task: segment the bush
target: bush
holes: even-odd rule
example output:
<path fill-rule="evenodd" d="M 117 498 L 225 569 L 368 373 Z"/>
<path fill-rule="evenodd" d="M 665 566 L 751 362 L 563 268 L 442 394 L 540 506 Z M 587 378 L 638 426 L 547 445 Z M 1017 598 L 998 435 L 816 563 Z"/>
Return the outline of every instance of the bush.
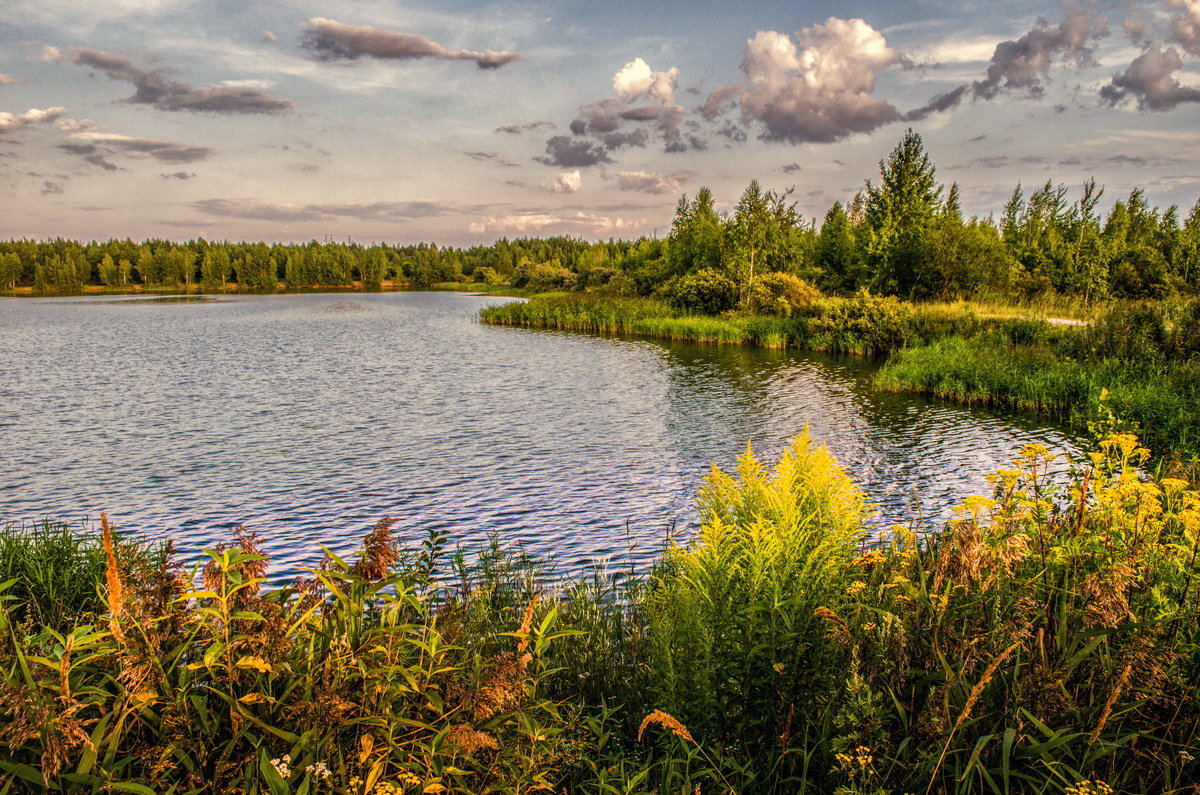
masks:
<path fill-rule="evenodd" d="M 813 285 L 793 275 L 774 271 L 756 279 L 749 293 L 747 307 L 751 314 L 789 317 L 798 311 L 805 310 L 821 297 L 820 291 Z"/>
<path fill-rule="evenodd" d="M 663 296 L 673 305 L 682 309 L 713 315 L 717 315 L 733 309 L 737 305 L 738 297 L 736 284 L 728 276 L 713 269 L 700 269 L 670 281 L 663 289 Z"/>

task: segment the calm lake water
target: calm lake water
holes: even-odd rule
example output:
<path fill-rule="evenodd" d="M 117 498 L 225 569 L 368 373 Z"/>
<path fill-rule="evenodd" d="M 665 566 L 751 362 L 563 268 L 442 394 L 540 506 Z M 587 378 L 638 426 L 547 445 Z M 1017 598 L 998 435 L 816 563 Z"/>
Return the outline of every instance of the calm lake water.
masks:
<path fill-rule="evenodd" d="M 983 474 L 1008 464 L 1026 443 L 1042 440 L 1058 452 L 1075 450 L 1074 436 L 1042 422 L 878 392 L 868 382 L 874 365 L 860 358 L 670 344 L 485 326 L 475 320 L 479 308 L 508 299 L 447 293 L 345 294 L 224 297 L 191 303 L 132 298 L 0 299 L 0 522 L 26 522 L 47 516 L 74 522 L 106 512 L 123 530 L 176 539 L 188 554 L 227 538 L 228 529 L 242 523 L 266 537 L 275 573 L 320 559 L 319 542 L 348 553 L 377 518 L 394 515 L 404 537 L 417 541 L 430 528 L 445 528 L 453 541 L 475 546 L 492 534 L 555 558 L 566 573 L 600 557 L 643 564 L 655 556 L 671 527 L 687 532 L 695 490 L 711 464 L 730 467 L 749 441 L 768 459 L 806 426 L 844 462 L 880 508 L 879 525 L 908 520 L 916 504 L 933 524 L 965 495 L 989 491 Z"/>

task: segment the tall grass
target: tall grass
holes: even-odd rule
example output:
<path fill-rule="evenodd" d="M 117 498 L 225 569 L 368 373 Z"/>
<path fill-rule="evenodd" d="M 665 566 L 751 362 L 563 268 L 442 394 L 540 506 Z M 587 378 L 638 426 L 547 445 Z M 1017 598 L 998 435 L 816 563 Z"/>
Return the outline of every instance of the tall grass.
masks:
<path fill-rule="evenodd" d="M 864 538 L 865 500 L 844 469 L 808 437 L 797 439 L 772 468 L 747 451 L 734 473 L 711 472 L 697 499 L 702 526 L 692 543 L 671 546 L 650 574 L 632 578 L 605 571 L 554 586 L 541 563 L 496 542 L 472 556 L 450 550 L 439 533 L 412 550 L 397 545 L 390 520 L 381 520 L 351 559 L 331 554 L 286 589 L 264 590 L 268 559 L 255 536 L 243 531 L 189 574 L 163 560 L 155 573 L 131 576 L 107 527 L 99 542 L 105 565 L 77 571 L 104 600 L 98 612 L 52 627 L 0 600 L 0 792 L 493 793 L 571 792 L 1064 793 L 1184 791 L 1200 778 L 1200 581 L 1200 494 L 1178 479 L 1148 480 L 1142 473 L 1148 454 L 1131 435 L 1115 434 L 1065 476 L 1039 444 L 992 477 L 992 495 L 968 498 L 945 528 L 895 527 L 881 544 Z"/>
<path fill-rule="evenodd" d="M 582 294 L 565 294 L 556 296 L 538 296 L 526 302 L 486 308 L 481 313 L 482 323 L 567 330 L 606 334 L 623 334 L 704 344 L 732 344 L 766 348 L 795 348 L 840 353 L 845 352 L 880 355 L 911 345 L 951 335 L 976 333 L 985 323 L 966 310 L 956 307 L 924 307 L 877 296 L 861 295 L 850 298 L 823 297 L 791 317 L 748 316 L 735 314 L 718 316 L 689 314 L 653 299 L 599 296 Z"/>
<path fill-rule="evenodd" d="M 105 605 L 99 589 L 106 566 L 106 558 L 100 534 L 88 526 L 74 527 L 68 524 L 47 520 L 31 525 L 8 524 L 0 528 L 0 583 L 9 583 L 5 595 L 10 601 L 10 610 L 16 621 L 28 621 L 61 630 L 73 620 L 102 613 Z M 117 539 L 117 552 L 126 571 L 136 576 L 158 569 L 170 552 L 167 545 L 133 539 Z"/>
<path fill-rule="evenodd" d="M 1181 304 L 1164 303 L 1143 307 L 1118 307 L 1086 328 L 1052 328 L 1040 321 L 1013 321 L 999 331 L 945 339 L 899 351 L 876 376 L 876 383 L 885 389 L 921 392 L 963 403 L 989 405 L 1050 415 L 1081 429 L 1112 412 L 1128 430 L 1136 431 L 1153 447 L 1168 454 L 1188 456 L 1200 452 L 1200 417 L 1194 408 L 1200 404 L 1200 302 Z"/>

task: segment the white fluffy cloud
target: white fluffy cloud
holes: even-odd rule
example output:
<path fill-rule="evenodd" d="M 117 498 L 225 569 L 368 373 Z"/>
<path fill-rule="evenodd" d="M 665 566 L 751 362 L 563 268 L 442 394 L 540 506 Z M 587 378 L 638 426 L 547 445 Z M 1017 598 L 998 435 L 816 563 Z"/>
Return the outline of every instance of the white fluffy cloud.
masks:
<path fill-rule="evenodd" d="M 67 110 L 63 107 L 52 107 L 44 109 L 32 108 L 20 114 L 15 114 L 10 112 L 0 111 L 0 133 L 6 133 L 43 123 L 53 122 L 63 116 Z"/>
<path fill-rule="evenodd" d="M 1168 0 L 1168 6 L 1182 6 L 1183 14 L 1171 21 L 1173 39 L 1192 55 L 1200 55 L 1200 0 Z"/>
<path fill-rule="evenodd" d="M 829 18 L 825 23 L 802 30 L 793 37 L 774 31 L 761 31 L 748 42 L 741 67 L 744 77 L 737 90 L 744 122 L 762 123 L 764 139 L 791 142 L 833 142 L 856 132 L 868 132 L 901 116 L 892 104 L 873 95 L 879 72 L 900 62 L 900 54 L 888 45 L 883 35 L 862 19 Z M 727 86 L 713 95 L 724 102 L 733 92 Z"/>
<path fill-rule="evenodd" d="M 564 172 L 559 175 L 552 186 L 552 191 L 558 193 L 574 193 L 579 191 L 582 186 L 582 175 L 580 170 L 578 169 L 568 172 Z"/>
<path fill-rule="evenodd" d="M 648 99 L 663 105 L 674 104 L 674 94 L 679 73 L 678 69 L 673 67 L 664 72 L 654 72 L 643 58 L 638 57 L 628 63 L 613 76 L 613 88 L 617 95 L 628 102 L 632 102 L 642 99 Z"/>

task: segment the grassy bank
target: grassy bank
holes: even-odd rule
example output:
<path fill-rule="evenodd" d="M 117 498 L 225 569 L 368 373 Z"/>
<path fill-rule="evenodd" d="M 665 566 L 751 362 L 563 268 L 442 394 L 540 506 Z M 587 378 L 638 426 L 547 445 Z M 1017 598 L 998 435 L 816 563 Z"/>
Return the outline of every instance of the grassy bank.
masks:
<path fill-rule="evenodd" d="M 771 348 L 796 348 L 832 352 L 849 352 L 875 355 L 953 335 L 973 334 L 983 328 L 986 322 L 962 306 L 910 304 L 891 298 L 863 295 L 850 298 L 823 297 L 789 317 L 721 315 L 717 316 L 689 313 L 652 299 L 581 294 L 562 294 L 550 296 L 537 296 L 526 302 L 487 308 L 481 312 L 481 321 L 491 324 L 578 331 L 603 334 L 624 334 L 704 344 L 729 344 Z"/>
<path fill-rule="evenodd" d="M 397 546 L 390 520 L 381 520 L 351 559 L 332 556 L 282 590 L 263 588 L 269 558 L 256 537 L 244 531 L 188 574 L 164 560 L 150 573 L 106 531 L 85 542 L 105 555 L 72 574 L 100 596 L 50 620 L 19 612 L 35 594 L 0 601 L 0 745 L 0 791 L 468 793 L 558 791 L 608 793 L 1158 792 L 1186 787 L 1200 776 L 1198 730 L 1200 496 L 1178 481 L 1143 482 L 1136 469 L 1146 456 L 1130 436 L 1113 436 L 1064 484 L 1049 480 L 1046 450 L 1031 445 L 1012 468 L 995 474 L 993 496 L 968 499 L 942 533 L 928 536 L 898 527 L 882 546 L 865 545 L 863 496 L 829 453 L 800 437 L 773 468 L 746 454 L 735 473 L 712 472 L 697 497 L 702 529 L 692 545 L 670 547 L 652 574 L 631 580 L 604 575 L 552 586 L 537 562 L 496 546 L 470 557 L 450 552 L 437 534 L 412 550 Z"/>
<path fill-rule="evenodd" d="M 922 393 L 961 403 L 1032 412 L 1052 417 L 1083 431 L 1098 421 L 1139 434 L 1168 457 L 1192 459 L 1200 448 L 1200 336 L 1200 300 L 1117 305 L 1079 325 L 1055 325 L 1038 318 L 985 316 L 990 312 L 1013 310 L 992 304 L 915 304 L 867 295 L 844 298 L 823 297 L 785 317 L 714 316 L 689 314 L 651 299 L 597 297 L 577 294 L 536 297 L 529 301 L 483 310 L 483 323 L 631 335 L 698 343 L 730 344 L 889 356 L 876 381 L 884 389 Z M 1083 314 L 1059 305 L 1060 314 Z"/>
<path fill-rule="evenodd" d="M 1055 328 L 1042 324 L 1012 325 L 1006 333 L 994 332 L 967 338 L 948 339 L 898 352 L 877 375 L 877 383 L 887 389 L 920 392 L 960 402 L 1039 412 L 1082 429 L 1099 422 L 1137 432 L 1155 448 L 1192 460 L 1200 448 L 1200 318 L 1200 301 L 1118 307 L 1086 327 Z"/>

